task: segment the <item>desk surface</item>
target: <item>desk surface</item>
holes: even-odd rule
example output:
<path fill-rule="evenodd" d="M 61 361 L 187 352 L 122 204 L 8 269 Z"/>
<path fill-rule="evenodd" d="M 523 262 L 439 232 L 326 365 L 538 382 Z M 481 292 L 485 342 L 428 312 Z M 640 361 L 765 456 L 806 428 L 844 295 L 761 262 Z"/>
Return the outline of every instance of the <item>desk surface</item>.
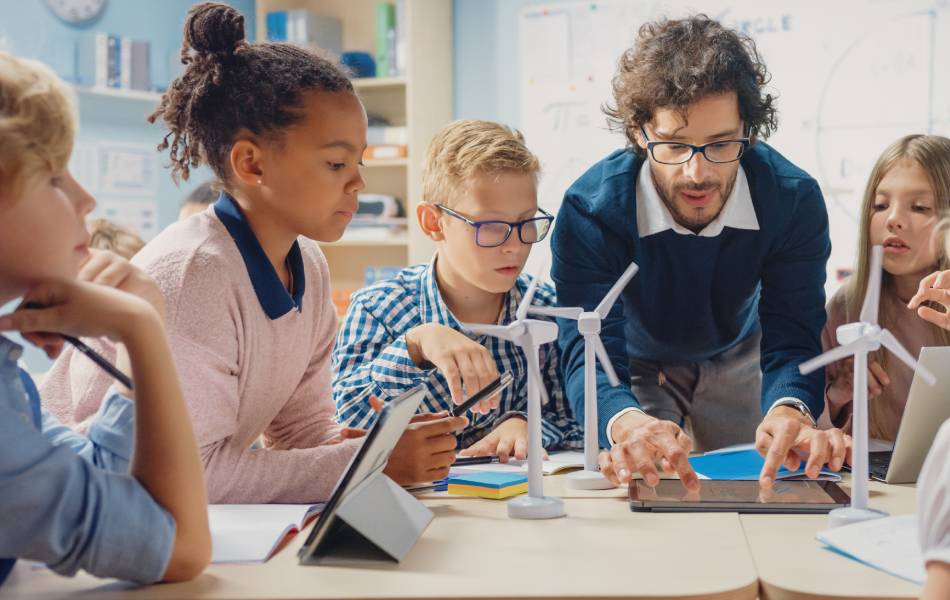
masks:
<path fill-rule="evenodd" d="M 82 574 L 70 580 L 20 563 L 0 591 L 0 598 L 269 598 L 536 598 L 612 597 L 616 598 L 755 598 L 758 592 L 766 600 L 845 598 L 917 598 L 922 588 L 864 566 L 824 549 L 814 535 L 828 525 L 826 515 L 651 514 L 630 512 L 622 488 L 592 493 L 567 489 L 563 475 L 544 478 L 547 494 L 565 494 L 568 518 L 538 522 L 507 519 L 505 502 L 435 495 L 424 500 L 437 516 L 403 564 L 370 568 L 299 567 L 295 553 L 306 536 L 301 535 L 268 563 L 253 565 L 212 565 L 205 574 L 192 582 L 139 588 Z M 871 483 L 872 506 L 895 515 L 915 511 L 915 489 Z"/>
<path fill-rule="evenodd" d="M 740 519 L 755 563 L 762 588 L 762 600 L 861 598 L 869 600 L 919 597 L 922 587 L 865 566 L 826 549 L 815 538 L 816 533 L 828 527 L 828 516 L 796 515 L 741 515 Z M 890 486 L 872 481 L 870 503 L 872 507 L 895 515 L 915 512 L 916 491 L 911 486 Z M 846 476 L 843 488 L 850 478 Z"/>
<path fill-rule="evenodd" d="M 737 514 L 648 515 L 632 513 L 623 500 L 605 498 L 600 500 L 566 500 L 567 518 L 548 521 L 520 521 L 507 518 L 505 502 L 451 499 L 426 501 L 437 516 L 402 565 L 368 568 L 300 567 L 295 554 L 304 537 L 298 535 L 291 545 L 264 565 L 212 565 L 207 572 L 192 582 L 139 588 L 82 574 L 71 580 L 19 563 L 0 595 L 15 598 L 62 598 L 73 594 L 88 598 L 350 598 L 500 598 L 504 597 L 561 598 L 596 597 L 625 598 L 755 598 L 760 586 Z"/>

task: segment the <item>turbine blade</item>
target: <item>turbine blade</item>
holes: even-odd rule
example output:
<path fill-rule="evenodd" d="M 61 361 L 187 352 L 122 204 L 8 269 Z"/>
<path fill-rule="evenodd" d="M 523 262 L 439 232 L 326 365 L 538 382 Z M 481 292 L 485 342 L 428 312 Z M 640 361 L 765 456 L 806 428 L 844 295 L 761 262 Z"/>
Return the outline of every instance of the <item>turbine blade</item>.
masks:
<path fill-rule="evenodd" d="M 517 309 L 516 314 L 517 320 L 523 320 L 526 316 L 532 300 L 540 281 L 541 274 L 544 270 L 546 263 L 542 262 L 535 273 L 521 302 Z"/>
<path fill-rule="evenodd" d="M 601 319 L 606 318 L 617 299 L 623 290 L 629 283 L 638 270 L 638 265 L 632 262 L 626 269 L 621 276 L 610 289 L 608 293 L 597 306 L 595 311 L 600 315 Z"/>
<path fill-rule="evenodd" d="M 610 358 L 602 341 L 598 335 L 593 337 L 594 348 L 596 357 L 605 371 L 611 386 L 618 386 L 620 381 L 612 365 Z"/>
<path fill-rule="evenodd" d="M 882 329 L 880 340 L 882 345 L 908 366 L 913 369 L 931 386 L 936 385 L 936 377 L 913 357 L 888 330 Z"/>
<path fill-rule="evenodd" d="M 857 352 L 862 351 L 862 339 L 859 339 L 846 345 L 836 347 L 818 356 L 800 364 L 799 369 L 803 375 L 813 372 L 819 368 L 831 363 L 853 355 Z"/>
<path fill-rule="evenodd" d="M 488 324 L 477 324 L 463 323 L 462 326 L 473 333 L 480 335 L 487 335 L 505 340 L 514 341 L 510 331 L 508 327 L 504 326 Z"/>
<path fill-rule="evenodd" d="M 554 307 L 530 306 L 527 314 L 534 315 L 556 317 L 577 320 L 584 309 L 577 307 Z"/>
<path fill-rule="evenodd" d="M 861 321 L 874 324 L 878 324 L 880 290 L 881 286 L 881 278 L 883 251 L 883 246 L 872 246 L 869 268 L 869 275 L 865 297 L 859 317 Z"/>

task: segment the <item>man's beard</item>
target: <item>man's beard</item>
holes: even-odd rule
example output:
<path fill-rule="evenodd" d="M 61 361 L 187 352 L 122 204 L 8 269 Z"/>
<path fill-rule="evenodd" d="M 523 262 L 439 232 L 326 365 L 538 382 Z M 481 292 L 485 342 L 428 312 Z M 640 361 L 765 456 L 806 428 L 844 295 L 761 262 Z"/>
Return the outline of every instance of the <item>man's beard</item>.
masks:
<path fill-rule="evenodd" d="M 651 172 L 654 188 L 662 201 L 678 224 L 692 231 L 697 232 L 716 219 L 721 213 L 735 185 L 736 179 L 735 175 L 725 186 L 714 180 L 707 180 L 701 183 L 691 183 L 669 184 L 666 190 L 662 188 L 660 180 L 655 172 Z M 682 191 L 705 192 L 718 189 L 722 202 L 715 214 L 706 214 L 705 210 L 688 209 L 688 213 L 681 210 L 674 201 Z"/>

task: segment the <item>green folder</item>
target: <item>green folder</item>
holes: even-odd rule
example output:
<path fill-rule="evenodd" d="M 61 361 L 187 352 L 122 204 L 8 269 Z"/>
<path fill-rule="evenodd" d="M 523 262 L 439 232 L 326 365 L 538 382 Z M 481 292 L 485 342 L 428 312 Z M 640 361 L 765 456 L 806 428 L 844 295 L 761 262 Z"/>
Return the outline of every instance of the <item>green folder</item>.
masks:
<path fill-rule="evenodd" d="M 391 53 L 391 39 L 395 34 L 395 24 L 396 14 L 395 5 L 387 2 L 383 2 L 376 5 L 376 31 L 375 44 L 376 73 L 378 77 L 385 77 L 390 75 L 392 62 L 394 58 Z"/>

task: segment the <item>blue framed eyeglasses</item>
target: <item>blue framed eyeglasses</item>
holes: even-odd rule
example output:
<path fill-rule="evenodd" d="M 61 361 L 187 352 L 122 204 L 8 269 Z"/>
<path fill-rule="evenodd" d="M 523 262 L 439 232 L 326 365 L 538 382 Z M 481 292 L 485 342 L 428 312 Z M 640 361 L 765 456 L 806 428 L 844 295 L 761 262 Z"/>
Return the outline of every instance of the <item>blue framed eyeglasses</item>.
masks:
<path fill-rule="evenodd" d="M 662 164 L 673 165 L 683 164 L 689 162 L 695 154 L 700 153 L 711 163 L 729 163 L 739 160 L 750 143 L 749 137 L 732 140 L 717 141 L 698 146 L 679 142 L 650 141 L 643 126 L 640 126 L 640 131 L 647 143 L 647 150 L 655 161 Z"/>
<path fill-rule="evenodd" d="M 441 204 L 435 204 L 441 211 L 474 227 L 476 233 L 475 237 L 476 245 L 485 248 L 499 247 L 509 239 L 513 230 L 517 229 L 520 241 L 525 244 L 534 244 L 543 240 L 549 233 L 554 217 L 542 209 L 538 209 L 541 216 L 517 222 L 512 222 L 493 220 L 475 221 L 464 216 Z"/>

